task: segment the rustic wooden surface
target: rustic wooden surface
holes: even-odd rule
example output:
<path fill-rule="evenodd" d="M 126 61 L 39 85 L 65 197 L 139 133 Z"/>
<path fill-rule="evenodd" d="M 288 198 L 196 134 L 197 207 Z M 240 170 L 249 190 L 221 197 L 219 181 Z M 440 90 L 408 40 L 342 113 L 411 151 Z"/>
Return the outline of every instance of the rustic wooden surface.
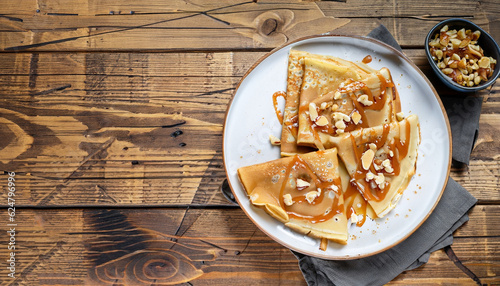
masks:
<path fill-rule="evenodd" d="M 186 1 L 4 0 L 0 6 L 0 183 L 3 190 L 0 194 L 0 283 L 6 285 L 305 285 L 294 255 L 255 227 L 240 209 L 227 201 L 217 190 L 225 177 L 222 159 L 222 130 L 225 111 L 237 83 L 250 66 L 271 49 L 302 36 L 324 33 L 363 35 L 383 23 L 403 47 L 404 51 L 428 76 L 441 94 L 450 95 L 434 78 L 424 54 L 423 43 L 427 31 L 440 20 L 455 16 L 470 19 L 488 31 L 500 43 L 500 1 L 411 1 L 357 0 L 349 1 Z M 483 97 L 479 136 L 468 167 L 453 167 L 451 176 L 479 200 L 467 223 L 456 232 L 453 249 L 462 262 L 485 283 L 500 285 L 500 88 L 498 83 L 479 94 Z M 402 273 L 390 285 L 475 285 L 441 250 L 433 253 L 428 263 L 418 269 Z M 16 279 L 9 278 L 6 266 L 8 234 L 7 172 L 16 172 Z"/>

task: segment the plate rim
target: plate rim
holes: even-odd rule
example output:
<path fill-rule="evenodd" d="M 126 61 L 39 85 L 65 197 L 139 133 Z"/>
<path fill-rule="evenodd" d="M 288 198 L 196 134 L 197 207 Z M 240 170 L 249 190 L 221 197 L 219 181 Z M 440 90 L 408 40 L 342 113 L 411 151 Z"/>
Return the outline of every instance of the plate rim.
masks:
<path fill-rule="evenodd" d="M 222 142 L 222 157 L 226 178 L 229 186 L 238 204 L 245 214 L 252 222 L 259 229 L 274 241 L 291 250 L 307 255 L 328 260 L 350 260 L 368 257 L 378 254 L 394 247 L 404 241 L 416 231 L 428 218 L 433 212 L 437 205 L 440 201 L 447 185 L 450 174 L 452 158 L 452 142 L 451 129 L 447 113 L 439 96 L 436 90 L 432 84 L 422 71 L 403 53 L 390 45 L 373 38 L 365 36 L 332 34 L 323 34 L 319 35 L 312 35 L 299 38 L 279 46 L 273 49 L 262 56 L 250 67 L 240 79 L 234 90 L 226 108 L 223 127 Z M 239 198 L 236 194 L 230 180 L 225 157 L 225 143 L 226 128 L 229 112 L 236 94 L 240 86 L 251 72 L 266 59 L 275 53 L 294 44 L 311 39 L 320 39 L 322 38 L 353 38 L 359 40 L 371 42 L 373 44 L 382 46 L 390 50 L 410 65 L 424 80 L 430 88 L 439 105 L 443 115 L 448 135 L 449 149 L 448 160 L 446 174 L 441 190 L 435 202 L 423 219 L 409 232 L 405 235 L 391 244 L 379 250 L 369 253 L 352 256 L 348 255 L 340 256 L 333 256 L 309 251 L 305 251 L 278 239 L 272 235 L 254 220 L 248 212 L 242 205 Z"/>

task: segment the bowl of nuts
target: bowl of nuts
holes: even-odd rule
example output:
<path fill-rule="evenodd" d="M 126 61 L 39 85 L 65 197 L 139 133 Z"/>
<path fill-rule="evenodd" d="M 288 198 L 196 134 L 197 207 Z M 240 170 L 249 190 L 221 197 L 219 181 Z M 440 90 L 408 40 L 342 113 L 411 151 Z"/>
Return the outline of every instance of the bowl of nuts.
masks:
<path fill-rule="evenodd" d="M 500 57 L 500 48 L 493 38 L 481 28 L 472 22 L 467 20 L 456 18 L 452 18 L 439 23 L 431 29 L 426 38 L 425 49 L 427 57 L 432 68 L 445 85 L 454 90 L 464 92 L 474 92 L 486 88 L 494 83 L 500 73 L 500 65 L 497 64 Z"/>

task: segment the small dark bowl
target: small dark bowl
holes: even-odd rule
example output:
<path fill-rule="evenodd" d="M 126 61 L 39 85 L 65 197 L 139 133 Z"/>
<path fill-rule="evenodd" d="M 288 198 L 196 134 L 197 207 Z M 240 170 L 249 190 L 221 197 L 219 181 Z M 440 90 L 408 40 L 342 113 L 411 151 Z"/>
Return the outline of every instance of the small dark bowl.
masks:
<path fill-rule="evenodd" d="M 493 84 L 499 76 L 500 72 L 500 50 L 499 46 L 492 37 L 479 26 L 470 21 L 458 18 L 452 18 L 443 21 L 434 26 L 427 35 L 425 42 L 425 49 L 428 60 L 433 70 L 447 87 L 460 92 L 473 92 L 484 89 Z M 497 62 L 492 76 L 487 81 L 483 81 L 478 85 L 471 87 L 465 87 L 455 82 L 448 76 L 441 72 L 441 70 L 431 56 L 429 43 L 434 37 L 445 25 L 448 25 L 450 31 L 451 30 L 456 29 L 457 31 L 463 28 L 469 29 L 473 32 L 479 30 L 481 33 L 477 43 L 484 51 L 484 55 L 494 58 Z"/>

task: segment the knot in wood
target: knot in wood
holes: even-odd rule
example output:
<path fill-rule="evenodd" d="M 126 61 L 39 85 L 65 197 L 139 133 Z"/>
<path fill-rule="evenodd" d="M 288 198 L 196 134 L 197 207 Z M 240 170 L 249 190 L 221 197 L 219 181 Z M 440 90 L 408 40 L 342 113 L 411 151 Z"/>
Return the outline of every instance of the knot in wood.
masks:
<path fill-rule="evenodd" d="M 278 29 L 279 23 L 277 19 L 269 18 L 271 19 L 266 19 L 263 23 L 261 27 L 261 30 L 263 34 L 268 36 L 275 32 Z"/>

